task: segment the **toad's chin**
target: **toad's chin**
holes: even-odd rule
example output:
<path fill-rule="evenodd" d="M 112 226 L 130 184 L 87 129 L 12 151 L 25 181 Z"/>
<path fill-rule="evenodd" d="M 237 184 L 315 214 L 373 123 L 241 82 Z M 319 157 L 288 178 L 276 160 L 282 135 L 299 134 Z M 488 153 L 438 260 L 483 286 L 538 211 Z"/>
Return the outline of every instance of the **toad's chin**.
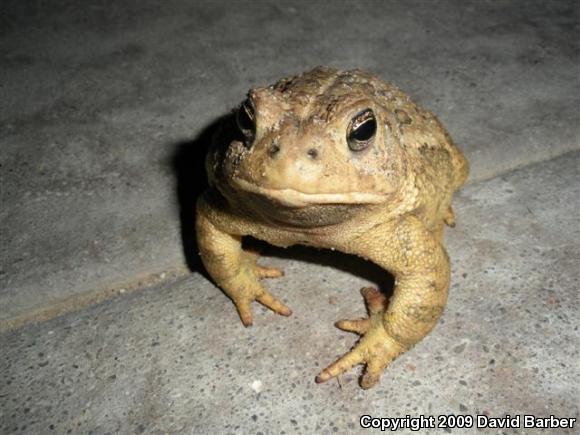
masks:
<path fill-rule="evenodd" d="M 255 216 L 259 216 L 265 221 L 279 226 L 309 228 L 325 227 L 342 223 L 355 218 L 361 211 L 373 206 L 385 203 L 387 196 L 383 194 L 345 193 L 330 193 L 310 194 L 301 192 L 294 189 L 270 189 L 257 186 L 244 180 L 235 179 L 235 183 L 231 184 L 222 191 L 233 206 L 239 210 L 246 210 Z"/>
<path fill-rule="evenodd" d="M 240 178 L 232 178 L 232 185 L 239 190 L 268 198 L 272 201 L 284 207 L 298 208 L 303 207 L 321 205 L 351 205 L 380 204 L 385 202 L 387 195 L 383 193 L 367 192 L 322 193 L 306 193 L 290 188 L 277 189 L 261 187 Z"/>

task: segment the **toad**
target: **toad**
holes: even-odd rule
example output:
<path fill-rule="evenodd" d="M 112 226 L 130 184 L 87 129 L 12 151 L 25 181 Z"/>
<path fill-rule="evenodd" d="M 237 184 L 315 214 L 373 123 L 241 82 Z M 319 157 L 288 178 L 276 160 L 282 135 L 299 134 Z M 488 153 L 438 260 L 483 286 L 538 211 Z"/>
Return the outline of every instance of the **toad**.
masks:
<path fill-rule="evenodd" d="M 359 383 L 364 389 L 375 385 L 390 362 L 417 343 L 433 329 L 445 307 L 450 279 L 449 259 L 443 244 L 444 225 L 454 227 L 455 219 L 451 204 L 453 194 L 468 177 L 468 163 L 439 120 L 396 87 L 362 70 L 345 71 L 319 67 L 306 73 L 282 79 L 269 86 L 251 89 L 235 115 L 235 125 L 225 124 L 215 135 L 206 160 L 209 188 L 197 201 L 196 232 L 201 259 L 209 274 L 233 302 L 244 326 L 252 325 L 252 302 L 256 301 L 280 315 L 290 316 L 293 311 L 263 286 L 261 279 L 282 277 L 282 270 L 258 264 L 258 254 L 242 250 L 242 237 L 250 236 L 281 248 L 297 244 L 340 251 L 367 259 L 392 274 L 395 279 L 393 295 L 389 300 L 376 288 L 368 287 L 361 290 L 368 312 L 367 318 L 337 321 L 336 327 L 362 336 L 354 348 L 318 374 L 316 382 L 324 382 L 360 364 L 367 365 Z"/>

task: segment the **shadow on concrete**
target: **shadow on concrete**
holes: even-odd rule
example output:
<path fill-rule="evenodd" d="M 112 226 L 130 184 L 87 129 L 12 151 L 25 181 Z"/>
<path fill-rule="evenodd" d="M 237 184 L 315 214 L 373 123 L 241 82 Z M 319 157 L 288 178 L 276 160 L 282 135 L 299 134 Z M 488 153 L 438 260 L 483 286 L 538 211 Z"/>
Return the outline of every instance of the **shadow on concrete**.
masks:
<path fill-rule="evenodd" d="M 207 174 L 205 168 L 205 158 L 213 137 L 224 118 L 223 117 L 216 120 L 203 129 L 197 137 L 189 141 L 180 142 L 175 145 L 175 149 L 171 163 L 177 180 L 177 189 L 176 193 L 179 206 L 181 236 L 185 259 L 190 270 L 206 274 L 198 254 L 195 232 L 195 207 L 197 198 L 208 188 Z"/>
<path fill-rule="evenodd" d="M 199 257 L 195 231 L 195 206 L 197 198 L 209 187 L 205 167 L 205 156 L 214 137 L 219 134 L 217 140 L 225 145 L 230 143 L 238 134 L 237 130 L 234 126 L 233 114 L 228 114 L 217 119 L 206 127 L 197 137 L 190 141 L 181 142 L 176 144 L 172 164 L 177 180 L 177 196 L 180 212 L 180 220 L 182 244 L 187 264 L 190 270 L 201 273 L 211 280 L 204 267 Z M 322 251 L 297 245 L 286 249 L 274 247 L 260 240 L 246 237 L 243 244 L 245 248 L 251 248 L 260 252 L 264 255 L 288 259 L 292 259 L 334 268 L 362 278 L 376 284 L 387 297 L 391 296 L 394 285 L 394 278 L 384 270 L 372 263 L 356 257 L 338 252 Z"/>
<path fill-rule="evenodd" d="M 248 237 L 244 240 L 244 247 L 249 247 L 260 252 L 264 255 L 277 258 L 298 260 L 304 262 L 320 265 L 342 271 L 369 281 L 375 284 L 387 298 L 391 298 L 394 288 L 394 278 L 391 274 L 375 264 L 371 262 L 355 256 L 337 251 L 319 250 L 315 248 L 303 246 L 294 246 L 287 248 L 278 248 L 259 240 Z M 346 291 L 351 291 L 354 289 L 343 289 Z"/>

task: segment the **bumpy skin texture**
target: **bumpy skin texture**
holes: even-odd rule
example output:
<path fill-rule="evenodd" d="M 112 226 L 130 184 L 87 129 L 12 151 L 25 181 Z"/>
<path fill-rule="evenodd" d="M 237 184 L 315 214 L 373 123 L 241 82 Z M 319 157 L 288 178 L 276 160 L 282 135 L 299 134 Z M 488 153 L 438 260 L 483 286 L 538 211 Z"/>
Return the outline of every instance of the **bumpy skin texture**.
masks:
<path fill-rule="evenodd" d="M 280 270 L 257 265 L 257 254 L 242 250 L 241 237 L 251 236 L 279 247 L 286 247 L 297 244 L 334 249 L 370 260 L 395 276 L 394 293 L 388 304 L 383 295 L 375 288 L 361 289 L 369 312 L 369 318 L 338 321 L 336 326 L 363 336 L 354 348 L 319 374 L 315 381 L 323 382 L 361 364 L 367 364 L 360 386 L 367 389 L 377 383 L 383 370 L 392 360 L 422 339 L 434 327 L 446 304 L 450 273 L 449 259 L 442 244 L 444 223 L 453 227 L 452 194 L 467 180 L 468 163 L 435 116 L 417 105 L 398 88 L 360 70 L 342 71 L 320 67 L 297 76 L 285 78 L 270 86 L 250 90 L 246 104 L 241 108 L 252 118 L 241 127 L 244 134 L 230 136 L 235 125 L 225 125 L 216 135 L 206 161 L 210 187 L 198 200 L 196 229 L 201 258 L 209 274 L 235 304 L 244 325 L 252 325 L 251 303 L 256 300 L 277 313 L 288 316 L 292 311 L 264 288 L 259 279 L 282 276 Z M 362 150 L 351 150 L 347 137 L 357 115 L 371 109 L 377 130 Z"/>

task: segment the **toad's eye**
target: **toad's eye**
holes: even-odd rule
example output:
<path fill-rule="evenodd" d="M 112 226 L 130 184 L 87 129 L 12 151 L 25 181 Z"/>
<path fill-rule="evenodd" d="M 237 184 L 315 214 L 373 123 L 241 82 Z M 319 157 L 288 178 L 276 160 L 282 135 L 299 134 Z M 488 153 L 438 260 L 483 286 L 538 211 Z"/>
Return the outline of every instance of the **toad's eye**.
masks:
<path fill-rule="evenodd" d="M 347 130 L 347 141 L 349 148 L 353 151 L 362 151 L 372 144 L 376 133 L 377 125 L 375 115 L 371 109 L 365 109 L 353 117 Z"/>
<path fill-rule="evenodd" d="M 247 143 L 249 143 L 253 141 L 255 133 L 255 114 L 253 105 L 249 99 L 246 99 L 240 106 L 237 111 L 236 116 L 236 122 L 238 127 L 245 138 Z"/>

